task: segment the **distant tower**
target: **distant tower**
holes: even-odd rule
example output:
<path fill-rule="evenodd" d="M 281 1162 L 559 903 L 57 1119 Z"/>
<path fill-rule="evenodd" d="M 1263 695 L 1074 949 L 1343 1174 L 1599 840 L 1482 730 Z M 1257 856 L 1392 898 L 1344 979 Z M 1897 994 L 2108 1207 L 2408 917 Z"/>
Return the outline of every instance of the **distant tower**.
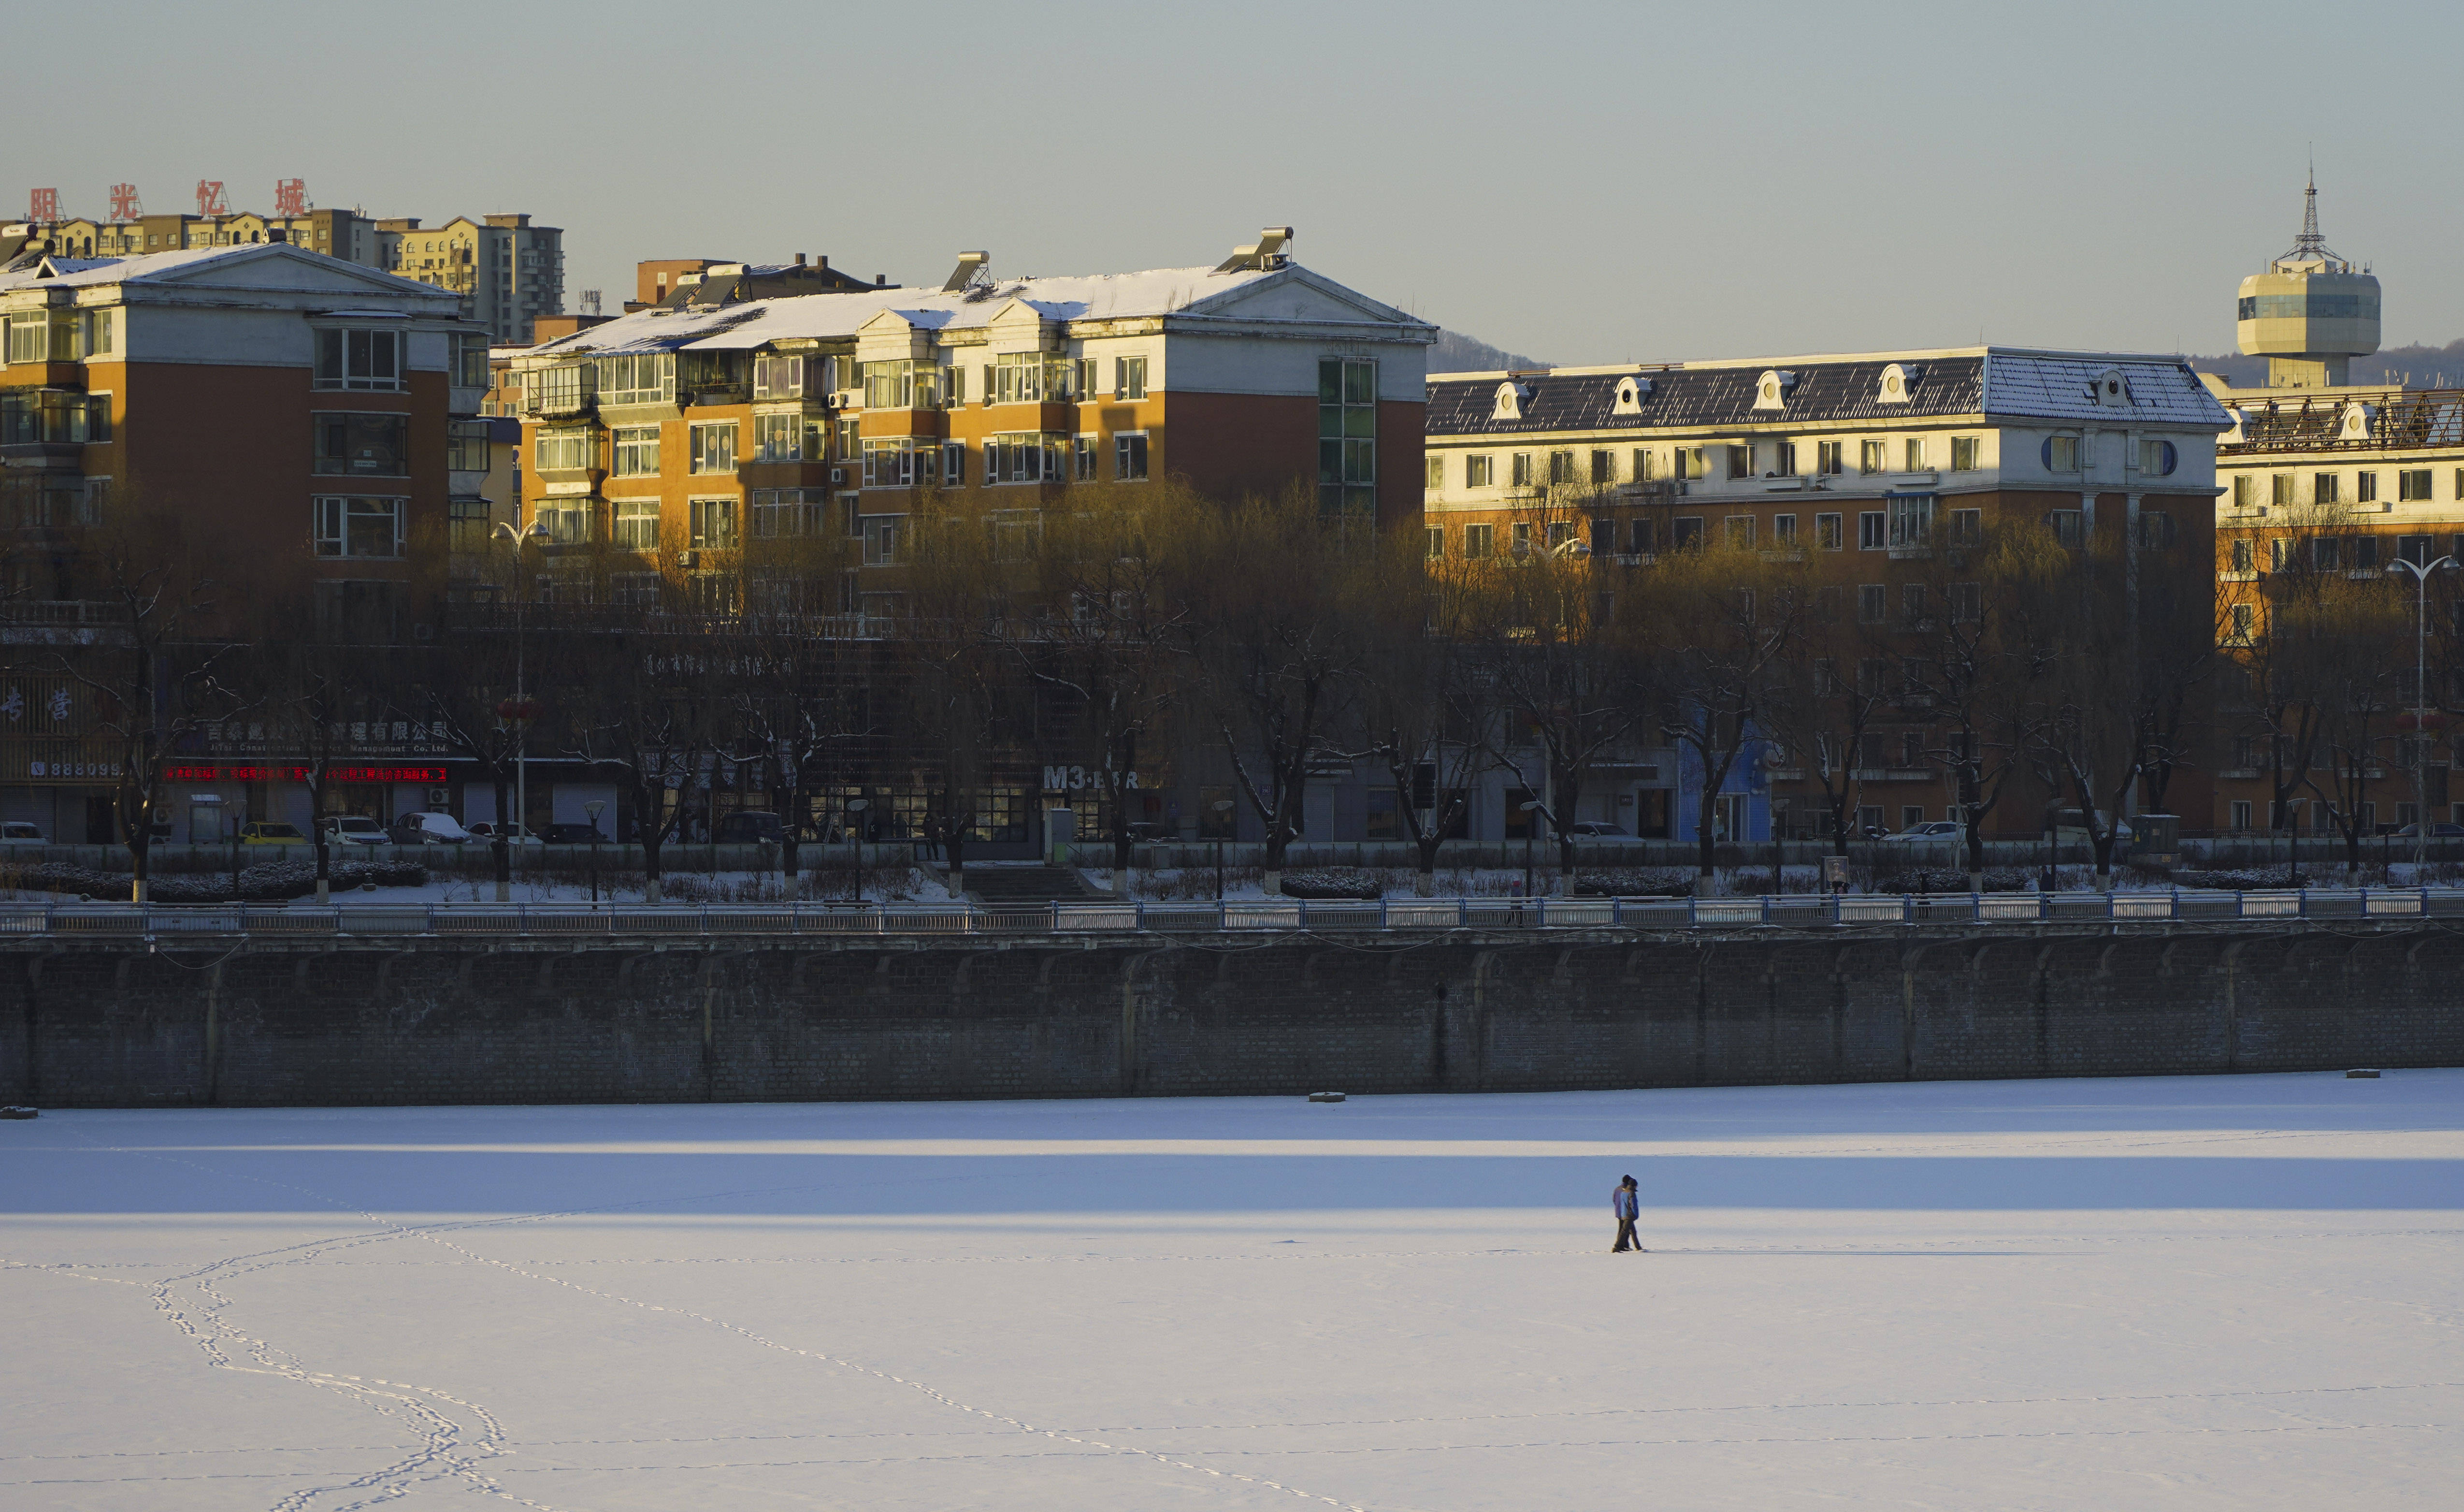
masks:
<path fill-rule="evenodd" d="M 2270 356 L 2270 388 L 2313 388 L 2347 385 L 2350 358 L 2376 352 L 2380 342 L 2381 291 L 2378 279 L 2328 250 L 2319 230 L 2314 171 L 2306 190 L 2303 228 L 2291 251 L 2270 261 L 2267 271 L 2240 281 L 2237 344 L 2244 354 Z"/>

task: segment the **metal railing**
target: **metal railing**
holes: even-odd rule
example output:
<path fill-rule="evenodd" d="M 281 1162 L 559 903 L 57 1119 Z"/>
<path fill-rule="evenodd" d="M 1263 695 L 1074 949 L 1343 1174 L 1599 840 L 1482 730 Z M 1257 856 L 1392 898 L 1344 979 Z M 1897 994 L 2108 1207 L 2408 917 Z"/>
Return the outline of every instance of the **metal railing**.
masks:
<path fill-rule="evenodd" d="M 1621 929 L 1653 931 L 1944 924 L 2052 924 L 2388 920 L 2464 917 L 2464 888 L 1903 895 L 1771 895 L 1743 898 L 1406 899 L 1358 901 L 1240 900 L 1219 902 L 1064 902 L 1000 904 L 509 904 L 442 903 L 144 905 L 111 903 L 0 903 L 0 936 L 52 936 L 622 937 L 634 939 L 832 935 L 1148 935 L 1328 931 L 1429 932 L 1470 929 Z"/>

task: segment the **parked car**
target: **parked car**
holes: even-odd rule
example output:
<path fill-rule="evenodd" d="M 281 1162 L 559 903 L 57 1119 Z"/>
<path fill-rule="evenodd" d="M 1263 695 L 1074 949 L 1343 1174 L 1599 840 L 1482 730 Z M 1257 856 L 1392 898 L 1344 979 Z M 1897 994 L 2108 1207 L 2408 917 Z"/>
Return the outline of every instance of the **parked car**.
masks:
<path fill-rule="evenodd" d="M 1609 841 L 1630 840 L 1635 837 L 1620 826 L 1610 821 L 1576 821 L 1568 826 L 1567 834 L 1570 839 L 1579 842 L 1587 840 Z"/>
<path fill-rule="evenodd" d="M 405 845 L 438 844 L 462 844 L 470 842 L 473 836 L 449 814 L 437 812 L 420 812 L 402 815 L 396 821 L 391 831 L 395 843 Z"/>
<path fill-rule="evenodd" d="M 772 812 L 748 810 L 729 813 L 720 818 L 714 836 L 715 843 L 779 843 L 783 840 L 784 824 L 780 815 Z"/>
<path fill-rule="evenodd" d="M 467 834 L 474 840 L 493 844 L 497 827 L 490 821 L 480 820 L 473 822 L 466 827 Z M 507 825 L 507 843 L 517 846 L 541 844 L 542 839 L 517 825 Z"/>
<path fill-rule="evenodd" d="M 543 841 L 548 844 L 586 844 L 605 842 L 608 837 L 589 823 L 551 823 L 543 833 Z"/>
<path fill-rule="evenodd" d="M 2425 838 L 2453 838 L 2464 837 L 2464 825 L 2453 823 L 2433 823 L 2429 826 Z M 2391 832 L 2391 838 L 2414 838 L 2421 827 L 2415 824 L 2408 824 Z"/>
<path fill-rule="evenodd" d="M 361 815 L 328 816 L 323 822 L 330 843 L 352 843 L 369 845 L 391 844 L 392 838 L 386 830 L 374 819 Z"/>
<path fill-rule="evenodd" d="M 242 827 L 240 837 L 242 844 L 272 844 L 290 845 L 309 843 L 309 837 L 296 826 L 288 823 L 268 821 L 252 821 Z"/>
<path fill-rule="evenodd" d="M 49 842 L 36 825 L 24 821 L 11 821 L 0 824 L 0 845 L 13 846 L 24 845 L 45 846 Z"/>
<path fill-rule="evenodd" d="M 1962 836 L 1963 829 L 1959 823 L 1946 820 L 1923 822 L 1881 837 L 1887 842 L 1944 842 L 1955 840 Z"/>

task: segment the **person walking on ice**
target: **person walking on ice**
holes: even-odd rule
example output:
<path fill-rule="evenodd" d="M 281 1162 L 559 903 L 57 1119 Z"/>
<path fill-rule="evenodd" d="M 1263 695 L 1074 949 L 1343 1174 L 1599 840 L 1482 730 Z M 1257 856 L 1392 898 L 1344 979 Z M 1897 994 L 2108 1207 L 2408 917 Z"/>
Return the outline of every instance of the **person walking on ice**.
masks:
<path fill-rule="evenodd" d="M 1644 1253 L 1636 1233 L 1636 1224 L 1639 1217 L 1639 1193 L 1636 1179 L 1630 1174 L 1624 1176 L 1613 1194 L 1613 1211 L 1617 1220 L 1617 1235 L 1613 1253 Z"/>

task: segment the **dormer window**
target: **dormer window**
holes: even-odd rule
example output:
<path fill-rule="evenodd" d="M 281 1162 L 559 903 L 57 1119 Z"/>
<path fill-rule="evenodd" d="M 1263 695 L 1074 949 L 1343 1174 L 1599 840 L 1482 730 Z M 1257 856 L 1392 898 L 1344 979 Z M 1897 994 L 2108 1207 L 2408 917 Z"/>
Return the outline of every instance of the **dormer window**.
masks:
<path fill-rule="evenodd" d="M 1651 380 L 1638 377 L 1627 377 L 1619 380 L 1613 407 L 1613 414 L 1624 415 L 1640 413 L 1642 400 L 1648 396 L 1652 389 Z"/>
<path fill-rule="evenodd" d="M 2377 407 L 2356 401 L 2345 406 L 2340 420 L 2338 439 L 2350 441 L 2368 441 L 2374 436 Z"/>
<path fill-rule="evenodd" d="M 1531 396 L 1530 386 L 1509 380 L 1499 385 L 1495 392 L 1491 419 L 1517 420 L 1523 418 L 1523 406 Z"/>
<path fill-rule="evenodd" d="M 2091 397 L 2101 408 L 2129 408 L 2133 402 L 2127 380 L 2119 369 L 2108 369 L 2096 376 L 2091 385 Z"/>
<path fill-rule="evenodd" d="M 1757 411 L 1776 411 L 1784 408 L 1797 382 L 1797 375 L 1792 371 L 1767 370 L 1757 380 L 1753 409 Z"/>
<path fill-rule="evenodd" d="M 1914 390 L 1922 379 L 1924 369 L 1920 367 L 1896 364 L 1885 366 L 1881 373 L 1877 394 L 1877 402 L 1887 404 L 1903 404 L 1910 401 Z"/>

